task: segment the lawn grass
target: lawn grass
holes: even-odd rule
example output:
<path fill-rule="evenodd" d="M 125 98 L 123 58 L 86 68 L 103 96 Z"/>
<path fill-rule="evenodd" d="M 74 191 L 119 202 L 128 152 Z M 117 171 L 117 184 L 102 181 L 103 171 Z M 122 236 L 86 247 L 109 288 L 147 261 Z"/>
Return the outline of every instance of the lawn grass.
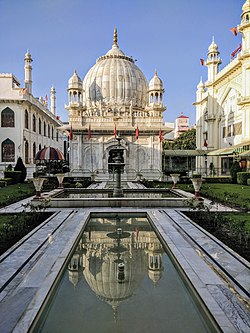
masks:
<path fill-rule="evenodd" d="M 35 194 L 35 189 L 33 183 L 32 183 L 24 182 L 26 183 L 21 183 L 13 185 L 10 185 L 6 187 L 2 188 L 0 188 L 0 208 L 16 202 L 26 198 Z"/>
<path fill-rule="evenodd" d="M 244 186 L 236 184 L 223 184 L 203 183 L 200 190 L 201 196 L 226 205 L 232 207 L 240 208 L 246 210 L 250 211 L 250 186 Z M 189 192 L 194 193 L 194 189 L 192 184 L 178 184 L 178 188 Z"/>

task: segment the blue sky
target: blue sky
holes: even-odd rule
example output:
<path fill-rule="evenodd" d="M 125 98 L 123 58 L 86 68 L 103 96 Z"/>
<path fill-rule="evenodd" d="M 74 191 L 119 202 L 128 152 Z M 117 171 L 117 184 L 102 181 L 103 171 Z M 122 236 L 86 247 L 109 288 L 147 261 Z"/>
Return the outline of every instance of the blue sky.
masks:
<path fill-rule="evenodd" d="M 63 108 L 67 101 L 67 83 L 75 68 L 82 79 L 98 57 L 105 54 L 112 46 L 114 25 L 118 30 L 118 43 L 121 50 L 128 56 L 132 56 L 137 60 L 136 64 L 143 72 L 148 80 L 152 78 L 155 68 L 163 81 L 165 90 L 164 102 L 167 108 L 164 114 L 164 121 L 172 122 L 182 113 L 190 117 L 190 124 L 195 123 L 195 109 L 192 104 L 195 100 L 196 87 L 201 77 L 207 79 L 207 68 L 200 66 L 199 58 L 206 58 L 208 48 L 214 35 L 223 62 L 221 68 L 229 63 L 231 52 L 235 50 L 241 41 L 241 35 L 235 36 L 228 30 L 240 23 L 240 17 L 245 0 L 211 0 L 207 1 L 193 0 L 72 0 L 0 0 L 0 43 L 1 47 L 0 58 L 0 73 L 12 73 L 21 81 L 22 87 L 24 78 L 23 59 L 28 48 L 31 52 L 33 60 L 33 92 L 36 97 L 49 95 L 52 84 L 55 86 L 57 94 L 57 113 L 63 121 L 67 121 L 67 111 Z"/>

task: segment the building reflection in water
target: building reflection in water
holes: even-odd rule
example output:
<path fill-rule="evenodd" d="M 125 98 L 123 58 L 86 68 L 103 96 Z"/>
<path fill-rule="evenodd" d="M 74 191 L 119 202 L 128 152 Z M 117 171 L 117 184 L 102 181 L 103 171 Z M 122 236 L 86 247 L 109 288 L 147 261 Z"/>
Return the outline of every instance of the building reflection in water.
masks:
<path fill-rule="evenodd" d="M 116 319 L 117 311 L 119 303 L 131 297 L 147 274 L 156 288 L 163 271 L 162 258 L 164 250 L 161 244 L 146 217 L 131 217 L 129 218 L 118 215 L 113 218 L 92 218 L 88 224 L 68 265 L 68 273 L 70 282 L 75 286 L 83 276 L 90 287 L 97 297 L 111 305 Z"/>

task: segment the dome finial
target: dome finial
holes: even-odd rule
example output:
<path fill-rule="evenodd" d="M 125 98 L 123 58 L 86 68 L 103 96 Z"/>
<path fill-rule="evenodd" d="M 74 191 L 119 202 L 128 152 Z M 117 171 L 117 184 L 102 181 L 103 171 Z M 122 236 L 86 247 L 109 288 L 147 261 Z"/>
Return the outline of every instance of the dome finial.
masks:
<path fill-rule="evenodd" d="M 113 40 L 113 45 L 118 46 L 118 42 L 117 44 L 118 41 L 117 30 L 116 26 L 114 29 Z"/>

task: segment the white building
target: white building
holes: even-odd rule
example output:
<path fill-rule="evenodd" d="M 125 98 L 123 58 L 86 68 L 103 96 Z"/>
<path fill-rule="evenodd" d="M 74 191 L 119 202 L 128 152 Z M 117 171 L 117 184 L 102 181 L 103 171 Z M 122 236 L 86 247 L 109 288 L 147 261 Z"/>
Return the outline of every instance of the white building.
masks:
<path fill-rule="evenodd" d="M 247 0 L 242 8 L 241 22 L 236 30 L 242 35 L 242 44 L 232 55 L 231 62 L 220 71 L 219 66 L 222 62 L 219 56 L 218 46 L 213 40 L 208 49 L 207 57 L 205 64 L 208 70 L 208 77 L 206 82 L 200 81 L 197 87 L 195 107 L 196 107 L 197 149 L 204 149 L 208 150 L 208 160 L 201 157 L 197 157 L 197 169 L 206 169 L 212 163 L 222 173 L 228 173 L 234 157 L 245 158 L 250 155 L 248 151 L 250 150 L 250 0 Z"/>
<path fill-rule="evenodd" d="M 32 60 L 31 55 L 28 51 L 25 55 L 25 74 L 24 87 L 22 87 L 18 79 L 12 74 L 8 74 L 4 73 L 0 74 L 0 116 L 1 120 L 0 129 L 0 140 L 1 144 L 0 155 L 0 171 L 3 171 L 10 163 L 14 166 L 19 155 L 27 167 L 28 177 L 32 177 L 32 173 L 35 167 L 34 158 L 37 151 L 46 146 L 56 147 L 62 150 L 63 146 L 62 136 L 59 132 L 59 128 L 63 124 L 55 114 L 56 104 L 56 94 L 54 86 L 51 88 L 50 105 L 50 111 L 48 108 L 48 101 L 42 98 L 38 99 L 33 96 L 32 91 Z"/>
<path fill-rule="evenodd" d="M 99 177 L 108 177 L 108 161 L 113 148 L 117 145 L 114 132 L 122 137 L 121 143 L 124 149 L 125 172 L 123 177 L 135 177 L 137 173 L 141 173 L 147 178 L 160 177 L 162 158 L 162 150 L 161 135 L 171 130 L 163 122 L 163 113 L 166 108 L 163 103 L 163 84 L 156 71 L 149 84 L 144 75 L 136 65 L 132 57 L 127 56 L 120 50 L 117 40 L 117 32 L 115 28 L 113 46 L 106 54 L 97 59 L 96 63 L 88 72 L 82 82 L 76 71 L 68 81 L 68 104 L 66 108 L 69 113 L 69 126 L 64 129 L 72 128 L 73 138 L 70 143 L 70 167 L 72 174 L 87 175 L 94 172 Z"/>

